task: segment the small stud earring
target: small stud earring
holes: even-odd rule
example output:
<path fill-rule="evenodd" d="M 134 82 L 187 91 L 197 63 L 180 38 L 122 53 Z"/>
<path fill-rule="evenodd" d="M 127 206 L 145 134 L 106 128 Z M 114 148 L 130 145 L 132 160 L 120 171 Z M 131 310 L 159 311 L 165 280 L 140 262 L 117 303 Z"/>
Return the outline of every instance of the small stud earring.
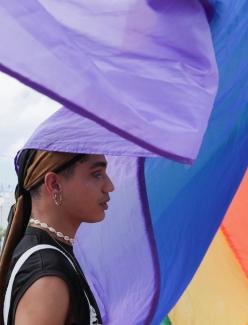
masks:
<path fill-rule="evenodd" d="M 61 206 L 63 200 L 62 197 L 62 193 L 58 192 L 60 193 L 53 193 L 53 199 L 56 206 Z"/>

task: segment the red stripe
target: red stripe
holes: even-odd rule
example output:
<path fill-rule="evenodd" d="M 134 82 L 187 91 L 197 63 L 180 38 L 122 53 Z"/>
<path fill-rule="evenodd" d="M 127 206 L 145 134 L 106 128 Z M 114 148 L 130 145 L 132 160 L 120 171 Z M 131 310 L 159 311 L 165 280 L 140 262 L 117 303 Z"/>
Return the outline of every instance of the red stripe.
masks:
<path fill-rule="evenodd" d="M 247 171 L 232 202 L 227 212 L 223 223 L 221 227 L 222 231 L 226 238 L 228 243 L 239 263 L 247 278 L 248 278 L 248 171 Z"/>

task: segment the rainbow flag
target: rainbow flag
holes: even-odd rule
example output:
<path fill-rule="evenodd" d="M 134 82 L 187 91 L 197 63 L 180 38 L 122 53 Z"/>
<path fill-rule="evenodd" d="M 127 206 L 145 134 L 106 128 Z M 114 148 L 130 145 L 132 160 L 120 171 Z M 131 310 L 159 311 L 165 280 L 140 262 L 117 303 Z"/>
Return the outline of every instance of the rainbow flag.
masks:
<path fill-rule="evenodd" d="M 246 173 L 232 202 L 225 216 L 224 220 L 220 229 L 217 233 L 192 281 L 180 299 L 170 313 L 171 324 L 176 325 L 184 324 L 186 325 L 197 324 L 206 325 L 210 324 L 227 325 L 244 325 L 248 324 L 248 307 L 247 303 L 248 299 L 248 243 L 246 234 L 248 223 L 248 170 Z"/>
<path fill-rule="evenodd" d="M 235 325 L 241 325 L 246 316 L 238 309 L 247 294 L 243 269 L 247 269 L 242 243 L 236 240 L 243 229 L 236 229 L 228 218 L 220 232 L 215 236 L 247 168 L 248 158 L 248 67 L 247 63 L 248 43 L 247 0 L 218 0 L 209 2 L 193 0 L 158 1 L 89 1 L 83 0 L 55 2 L 23 0 L 1 1 L 0 8 L 1 30 L 0 69 L 65 106 L 42 124 L 28 141 L 25 147 L 48 150 L 107 154 L 110 175 L 116 187 L 106 219 L 97 225 L 82 224 L 78 232 L 74 250 L 97 300 L 105 324 L 135 325 L 140 324 L 159 325 L 168 313 L 172 324 L 185 324 L 197 318 L 200 310 L 211 309 L 204 322 L 221 325 L 217 308 L 225 311 L 225 319 L 231 320 L 229 302 L 221 300 L 227 280 L 242 288 L 242 297 L 233 292 Z M 223 291 L 214 304 L 211 292 L 196 301 L 197 294 L 204 294 L 200 283 L 202 266 L 207 272 L 207 281 L 220 279 L 208 285 L 220 285 Z M 220 267 L 211 273 L 217 262 L 226 266 L 225 277 L 220 274 Z M 196 273 L 214 237 L 214 241 L 198 272 Z M 216 96 L 219 66 L 219 88 Z M 192 305 L 188 301 L 192 295 Z"/>

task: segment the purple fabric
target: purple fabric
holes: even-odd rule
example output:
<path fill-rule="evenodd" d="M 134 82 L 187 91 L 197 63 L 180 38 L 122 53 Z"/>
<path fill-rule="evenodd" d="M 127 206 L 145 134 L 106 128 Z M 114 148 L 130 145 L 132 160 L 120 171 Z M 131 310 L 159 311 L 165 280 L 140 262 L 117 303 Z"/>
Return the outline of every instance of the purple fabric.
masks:
<path fill-rule="evenodd" d="M 0 6 L 0 16 L 1 26 L 0 69 L 65 105 L 70 109 L 88 118 L 141 147 L 158 155 L 162 155 L 183 162 L 191 162 L 196 158 L 212 107 L 217 85 L 217 71 L 207 18 L 201 4 L 196 0 L 185 0 L 163 1 L 156 0 L 144 1 L 131 0 L 112 2 L 102 0 L 94 1 L 82 0 L 68 1 L 2 0 Z"/>
<path fill-rule="evenodd" d="M 152 229 L 144 178 L 144 161 L 139 156 L 153 156 L 156 155 L 124 139 L 93 122 L 63 107 L 55 113 L 43 123 L 39 127 L 28 141 L 24 148 L 34 148 L 53 151 L 60 151 L 94 153 L 102 153 L 107 154 L 108 166 L 108 173 L 115 186 L 115 190 L 111 195 L 111 199 L 106 219 L 98 224 L 82 224 L 77 234 L 74 248 L 76 256 L 84 272 L 97 300 L 105 324 L 111 325 L 120 324 L 148 324 L 154 313 L 157 303 L 160 285 L 158 259 L 156 253 L 156 246 L 152 234 Z"/>
<path fill-rule="evenodd" d="M 25 148 L 34 148 L 53 151 L 71 152 L 80 153 L 88 153 L 124 156 L 137 157 L 154 157 L 157 155 L 127 140 L 104 128 L 95 122 L 72 112 L 72 111 L 66 108 L 61 108 L 40 125 L 35 131 L 25 145 Z"/>
<path fill-rule="evenodd" d="M 82 224 L 77 234 L 76 241 L 74 248 L 75 253 L 84 271 L 96 298 L 103 318 L 104 324 L 134 325 L 141 324 L 148 324 L 147 319 L 151 311 L 153 316 L 154 308 L 154 304 L 157 300 L 155 288 L 160 285 L 155 275 L 154 258 L 147 233 L 149 226 L 144 217 L 144 208 L 140 188 L 139 178 L 140 170 L 138 167 L 137 159 L 130 157 L 107 157 L 109 174 L 115 185 L 116 190 L 111 195 L 110 206 L 104 221 L 98 224 Z"/>

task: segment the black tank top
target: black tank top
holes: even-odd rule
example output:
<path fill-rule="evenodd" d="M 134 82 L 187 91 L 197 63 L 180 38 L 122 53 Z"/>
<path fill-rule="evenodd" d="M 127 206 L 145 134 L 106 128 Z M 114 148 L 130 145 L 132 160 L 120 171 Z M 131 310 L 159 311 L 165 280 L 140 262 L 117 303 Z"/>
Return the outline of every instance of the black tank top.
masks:
<path fill-rule="evenodd" d="M 34 253 L 27 259 L 20 269 L 15 278 L 13 286 L 8 321 L 8 325 L 14 325 L 15 315 L 18 303 L 25 292 L 35 281 L 44 276 L 57 276 L 63 279 L 69 286 L 71 310 L 73 321 L 66 324 L 75 325 L 90 325 L 90 318 L 89 305 L 83 291 L 85 291 L 90 302 L 97 314 L 98 321 L 94 324 L 102 324 L 102 322 L 99 310 L 93 295 L 81 270 L 80 267 L 73 254 L 73 250 L 71 246 L 64 243 L 55 241 L 49 236 L 47 232 L 41 229 L 33 227 L 28 227 L 24 236 L 14 251 L 11 262 L 7 278 L 8 282 L 12 271 L 15 264 L 21 255 L 30 248 L 39 244 L 48 244 L 58 248 L 66 253 L 74 263 L 77 269 L 77 273 L 64 255 L 55 250 L 51 249 L 41 250 Z"/>

